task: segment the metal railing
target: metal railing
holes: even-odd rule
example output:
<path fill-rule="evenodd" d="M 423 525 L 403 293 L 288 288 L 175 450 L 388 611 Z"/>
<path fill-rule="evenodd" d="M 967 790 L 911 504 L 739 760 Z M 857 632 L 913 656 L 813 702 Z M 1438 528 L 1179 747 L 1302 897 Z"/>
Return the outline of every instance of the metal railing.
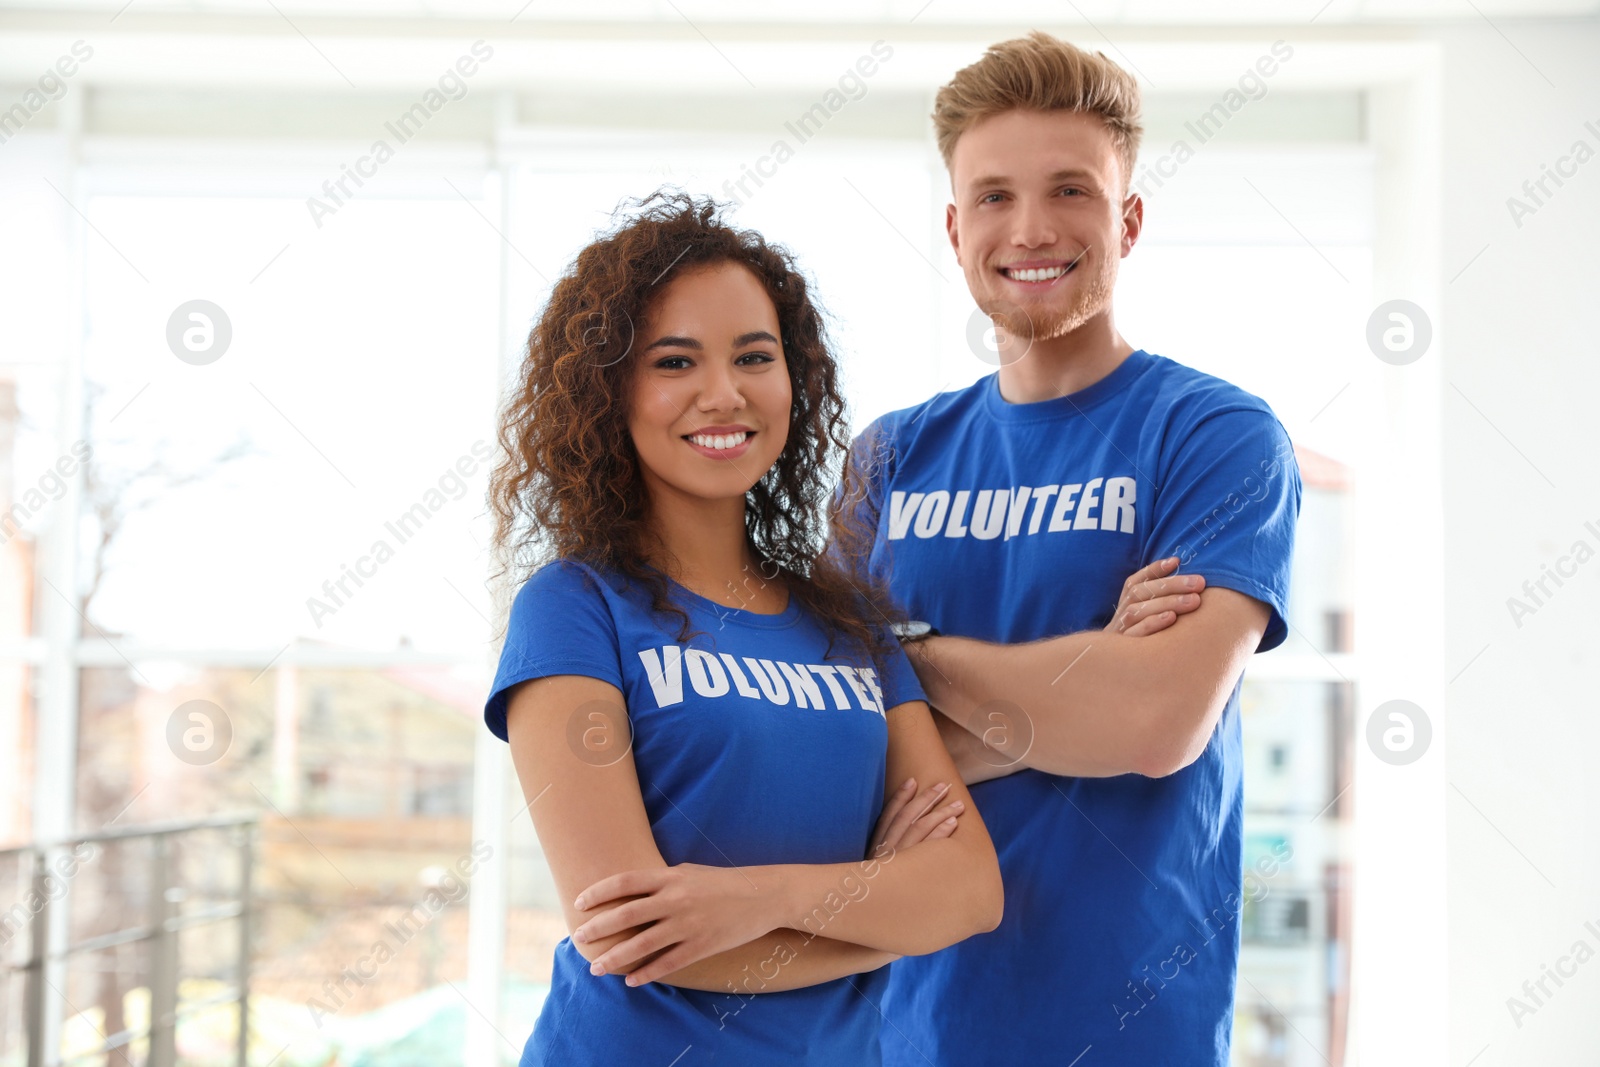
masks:
<path fill-rule="evenodd" d="M 150 942 L 148 1026 L 106 1034 L 100 1046 L 73 1053 L 71 1060 L 103 1055 L 147 1036 L 146 1067 L 175 1067 L 177 1019 L 218 1004 L 238 1002 L 237 1067 L 247 1067 L 251 941 L 252 867 L 258 816 L 253 812 L 97 831 L 44 845 L 36 843 L 0 850 L 0 858 L 15 856 L 28 864 L 28 952 L 25 961 L 0 960 L 0 972 L 20 972 L 24 975 L 23 1017 L 27 1067 L 59 1067 L 62 1062 L 59 1044 L 46 1036 L 59 1033 L 61 1018 L 49 1019 L 50 1011 L 59 1012 L 64 999 L 47 972 L 63 973 L 68 958 L 144 941 Z M 60 935 L 61 945 L 53 943 L 51 930 L 66 931 L 68 923 L 52 919 L 52 910 L 70 905 L 70 892 L 53 893 L 50 873 L 60 859 L 84 845 L 129 841 L 149 838 L 149 909 L 146 923 L 104 933 L 72 943 L 69 935 Z M 199 831 L 232 829 L 231 843 L 238 856 L 238 889 L 235 898 L 184 912 L 185 887 L 175 883 L 174 838 Z M 234 985 L 211 997 L 178 1005 L 180 931 L 228 919 L 238 921 L 237 958 Z"/>

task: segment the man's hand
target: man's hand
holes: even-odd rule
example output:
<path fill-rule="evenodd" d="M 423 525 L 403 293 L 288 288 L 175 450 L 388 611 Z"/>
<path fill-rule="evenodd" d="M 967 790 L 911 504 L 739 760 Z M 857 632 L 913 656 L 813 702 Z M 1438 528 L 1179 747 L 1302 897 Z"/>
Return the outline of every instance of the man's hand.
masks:
<path fill-rule="evenodd" d="M 1131 636 L 1148 636 L 1170 627 L 1180 615 L 1196 610 L 1200 605 L 1200 593 L 1206 584 L 1204 578 L 1194 574 L 1178 575 L 1173 574 L 1179 563 L 1178 557 L 1168 557 L 1157 561 L 1133 573 L 1125 582 L 1118 604 L 1104 631 Z"/>

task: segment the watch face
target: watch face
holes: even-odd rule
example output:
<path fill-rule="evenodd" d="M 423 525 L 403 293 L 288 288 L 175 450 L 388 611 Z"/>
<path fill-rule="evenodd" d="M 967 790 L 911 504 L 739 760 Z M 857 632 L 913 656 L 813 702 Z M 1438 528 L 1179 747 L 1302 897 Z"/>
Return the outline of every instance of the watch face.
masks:
<path fill-rule="evenodd" d="M 918 638 L 928 636 L 933 629 L 930 623 L 920 620 L 914 620 L 903 623 L 893 624 L 892 629 L 896 636 L 900 638 Z"/>

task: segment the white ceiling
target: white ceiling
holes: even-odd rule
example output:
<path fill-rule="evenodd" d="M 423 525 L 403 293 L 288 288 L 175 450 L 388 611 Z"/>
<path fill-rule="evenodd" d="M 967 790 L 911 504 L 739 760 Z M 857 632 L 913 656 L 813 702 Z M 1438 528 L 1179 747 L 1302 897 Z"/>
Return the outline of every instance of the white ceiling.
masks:
<path fill-rule="evenodd" d="M 1428 61 L 1429 29 L 1453 22 L 1505 40 L 1506 64 L 1539 62 L 1519 52 L 1517 18 L 1596 18 L 1600 0 L 991 0 L 806 0 L 805 4 L 719 0 L 250 0 L 0 0 L 0 88 L 30 84 L 78 38 L 95 48 L 72 84 L 94 88 L 154 87 L 191 91 L 303 88 L 337 94 L 418 90 L 478 40 L 492 43 L 494 57 L 473 77 L 470 91 L 613 92 L 816 94 L 876 39 L 892 43 L 893 57 L 870 81 L 873 93 L 924 95 L 953 71 L 979 58 L 986 44 L 1036 25 L 1101 51 L 1136 73 L 1151 94 L 1216 93 L 1259 59 L 1267 41 L 1293 41 L 1294 59 L 1272 85 L 1293 92 L 1338 92 L 1406 77 L 1411 65 Z"/>
<path fill-rule="evenodd" d="M 290 16 L 504 22 L 662 23 L 829 26 L 915 24 L 922 26 L 1024 23 L 1077 23 L 1096 26 L 1290 24 L 1315 22 L 1330 24 L 1501 20 L 1505 19 L 1593 17 L 1600 13 L 1600 0 L 1205 0 L 923 0 L 807 0 L 806 4 L 754 2 L 747 0 L 379 0 L 254 0 L 28 0 L 0 4 L 0 26 L 16 13 L 98 16 L 149 15 L 259 15 L 269 7 Z"/>

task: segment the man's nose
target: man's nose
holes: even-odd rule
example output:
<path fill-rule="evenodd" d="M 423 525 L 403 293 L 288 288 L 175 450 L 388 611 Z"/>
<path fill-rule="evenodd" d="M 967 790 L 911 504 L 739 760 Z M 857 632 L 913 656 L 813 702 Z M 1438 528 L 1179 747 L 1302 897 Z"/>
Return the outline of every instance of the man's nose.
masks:
<path fill-rule="evenodd" d="M 1049 214 L 1040 202 L 1030 199 L 1019 200 L 1018 211 L 1014 215 L 1015 224 L 1013 234 L 1014 242 L 1024 247 L 1033 248 L 1053 244 L 1056 239 L 1056 227 Z"/>

